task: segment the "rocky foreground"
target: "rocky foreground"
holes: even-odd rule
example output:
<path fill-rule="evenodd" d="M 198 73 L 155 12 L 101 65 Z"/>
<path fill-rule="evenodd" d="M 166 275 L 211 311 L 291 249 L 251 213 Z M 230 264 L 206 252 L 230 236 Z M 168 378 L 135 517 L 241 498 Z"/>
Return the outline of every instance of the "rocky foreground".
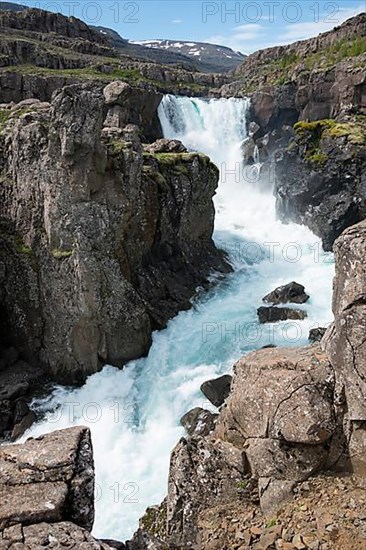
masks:
<path fill-rule="evenodd" d="M 58 548 L 127 548 L 131 550 L 174 550 L 190 548 L 198 550 L 248 549 L 261 550 L 362 550 L 366 535 L 366 471 L 365 342 L 366 318 L 365 313 L 366 221 L 347 229 L 335 243 L 336 271 L 333 306 L 335 318 L 321 342 L 302 348 L 269 348 L 256 351 L 244 357 L 235 366 L 232 380 L 228 375 L 202 385 L 203 392 L 218 408 L 218 413 L 195 409 L 182 419 L 188 433 L 172 451 L 167 496 L 162 504 L 148 509 L 133 540 L 124 544 L 114 541 L 96 541 L 90 534 L 94 516 L 94 473 L 89 430 L 82 427 L 56 432 L 21 445 L 0 447 L 0 486 L 2 490 L 0 513 L 1 548 L 12 549 L 47 547 Z M 307 298 L 302 286 L 292 283 L 278 289 L 269 297 L 284 300 L 288 296 L 303 300 Z"/>
<path fill-rule="evenodd" d="M 90 533 L 94 519 L 94 471 L 92 447 L 89 429 L 81 427 L 59 431 L 35 439 L 31 439 L 23 445 L 6 446 L 0 447 L 0 489 L 1 493 L 0 516 L 0 548 L 6 550 L 50 548 L 74 548 L 99 550 L 108 550 L 112 548 L 125 548 L 122 544 L 110 545 L 106 542 L 95 540 Z"/>
<path fill-rule="evenodd" d="M 366 497 L 366 458 L 365 343 L 366 317 L 364 312 L 366 291 L 365 262 L 366 221 L 346 230 L 335 244 L 336 271 L 333 306 L 335 320 L 320 342 L 303 348 L 263 349 L 247 355 L 235 365 L 230 392 L 225 401 L 215 398 L 217 406 L 223 403 L 216 416 L 208 411 L 193 411 L 183 419 L 190 435 L 181 439 L 172 452 L 167 497 L 159 507 L 150 508 L 140 522 L 140 528 L 131 544 L 133 549 L 156 548 L 184 548 L 207 549 L 240 548 L 301 550 L 307 548 L 313 550 L 364 548 L 366 518 L 363 508 Z M 222 380 L 216 388 L 224 388 Z"/>

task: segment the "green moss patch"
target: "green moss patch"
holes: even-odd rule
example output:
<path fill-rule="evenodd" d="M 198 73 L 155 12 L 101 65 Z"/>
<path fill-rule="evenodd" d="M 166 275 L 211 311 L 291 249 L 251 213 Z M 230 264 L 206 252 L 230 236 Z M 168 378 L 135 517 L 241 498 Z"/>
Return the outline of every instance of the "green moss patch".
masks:
<path fill-rule="evenodd" d="M 52 255 L 55 259 L 60 260 L 62 260 L 71 257 L 73 253 L 73 250 L 67 250 L 57 249 L 53 249 L 52 251 Z"/>
<path fill-rule="evenodd" d="M 10 110 L 4 109 L 0 109 L 0 131 L 2 131 L 6 126 L 10 116 Z"/>
<path fill-rule="evenodd" d="M 366 123 L 361 117 L 354 117 L 356 119 L 345 122 L 341 122 L 331 119 L 325 119 L 311 122 L 301 121 L 297 122 L 294 126 L 295 130 L 298 135 L 311 140 L 314 144 L 314 146 L 319 146 L 320 140 L 327 136 L 334 138 L 339 137 L 346 137 L 351 143 L 358 144 L 366 144 Z"/>

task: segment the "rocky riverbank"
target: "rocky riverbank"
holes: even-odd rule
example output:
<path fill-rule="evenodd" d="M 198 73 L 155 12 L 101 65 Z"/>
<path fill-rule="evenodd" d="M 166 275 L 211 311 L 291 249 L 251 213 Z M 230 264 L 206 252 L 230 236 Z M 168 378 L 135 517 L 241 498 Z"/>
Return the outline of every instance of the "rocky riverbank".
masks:
<path fill-rule="evenodd" d="M 148 509 L 131 544 L 132 549 L 156 548 L 237 549 L 310 549 L 314 550 L 362 548 L 366 530 L 366 516 L 358 512 L 365 503 L 365 435 L 364 340 L 366 325 L 364 311 L 366 221 L 348 229 L 335 243 L 336 271 L 333 306 L 335 320 L 321 342 L 302 348 L 262 349 L 247 355 L 235 365 L 230 393 L 216 415 L 202 410 L 196 424 L 188 423 L 189 435 L 181 439 L 172 452 L 167 497 L 160 506 Z"/>

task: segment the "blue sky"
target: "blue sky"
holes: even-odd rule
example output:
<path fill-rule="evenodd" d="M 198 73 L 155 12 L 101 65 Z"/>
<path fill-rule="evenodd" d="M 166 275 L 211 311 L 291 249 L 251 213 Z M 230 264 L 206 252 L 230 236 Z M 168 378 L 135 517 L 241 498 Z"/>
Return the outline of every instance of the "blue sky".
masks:
<path fill-rule="evenodd" d="M 244 53 L 249 53 L 265 47 L 288 43 L 313 36 L 330 29 L 356 14 L 366 10 L 366 0 L 338 0 L 334 1 L 300 0 L 218 1 L 184 0 L 97 0 L 25 0 L 18 2 L 25 5 L 38 7 L 78 17 L 91 24 L 106 26 L 117 30 L 123 37 L 133 40 L 164 38 L 178 40 L 205 41 L 226 45 Z"/>

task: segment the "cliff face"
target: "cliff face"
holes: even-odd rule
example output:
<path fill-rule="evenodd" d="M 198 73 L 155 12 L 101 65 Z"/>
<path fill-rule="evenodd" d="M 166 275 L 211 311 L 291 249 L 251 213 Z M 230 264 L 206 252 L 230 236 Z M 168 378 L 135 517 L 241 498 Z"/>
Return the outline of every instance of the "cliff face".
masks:
<path fill-rule="evenodd" d="M 152 49 L 129 43 L 121 39 L 116 43 L 113 33 L 107 32 L 102 33 L 77 19 L 37 9 L 28 9 L 20 12 L 0 11 L 0 102 L 19 101 L 30 98 L 36 98 L 42 101 L 50 101 L 53 92 L 63 86 L 90 80 L 106 84 L 119 78 L 133 84 L 138 84 L 148 90 L 156 90 L 166 93 L 180 93 L 186 95 L 208 95 L 210 87 L 218 87 L 228 81 L 228 77 L 218 74 L 208 74 L 205 64 L 177 53 Z"/>
<path fill-rule="evenodd" d="M 283 222 L 292 221 L 307 225 L 316 235 L 321 236 L 325 250 L 331 250 L 334 241 L 345 228 L 365 218 L 365 184 L 364 179 L 366 135 L 365 130 L 366 100 L 366 14 L 362 13 L 329 32 L 314 38 L 286 46 L 267 49 L 251 54 L 236 72 L 238 80 L 222 88 L 222 94 L 249 94 L 251 98 L 251 119 L 253 127 L 245 146 L 249 161 L 254 162 L 252 151 L 257 144 L 262 167 L 261 172 L 264 182 L 274 175 L 277 211 Z"/>
<path fill-rule="evenodd" d="M 313 120 L 336 117 L 341 113 L 347 111 L 363 113 L 366 109 L 365 96 L 366 84 L 364 72 L 366 48 L 366 14 L 362 13 L 330 31 L 313 38 L 288 45 L 261 50 L 247 57 L 242 65 L 237 68 L 233 76 L 233 82 L 223 86 L 222 91 L 223 95 L 250 95 L 252 99 L 252 117 L 261 127 L 263 133 L 279 128 L 284 124 L 292 124 L 298 120 Z"/>
<path fill-rule="evenodd" d="M 345 228 L 358 222 L 366 217 L 366 181 L 365 177 L 366 149 L 366 125 L 364 116 L 342 116 L 337 120 L 326 119 L 309 123 L 300 122 L 295 125 L 295 135 L 287 147 L 282 150 L 275 160 L 275 188 L 277 212 L 284 221 L 290 220 L 307 225 L 316 235 L 322 238 L 324 250 L 331 250 L 335 239 L 340 235 Z"/>
<path fill-rule="evenodd" d="M 136 92 L 123 83 L 114 83 L 104 90 L 77 86 L 66 88 L 55 94 L 51 105 L 33 101 L 2 110 L 1 153 L 1 211 L 2 241 L 1 260 L 4 273 L 1 300 L 3 307 L 3 340 L 16 346 L 29 361 L 42 361 L 55 378 L 70 383 L 80 381 L 106 363 L 120 366 L 129 360 L 146 354 L 150 346 L 152 329 L 163 327 L 169 318 L 187 306 L 197 286 L 205 283 L 211 270 L 226 268 L 211 239 L 214 215 L 212 199 L 218 180 L 218 171 L 204 155 L 183 153 L 144 153 L 135 126 L 125 124 L 126 107 Z"/>

